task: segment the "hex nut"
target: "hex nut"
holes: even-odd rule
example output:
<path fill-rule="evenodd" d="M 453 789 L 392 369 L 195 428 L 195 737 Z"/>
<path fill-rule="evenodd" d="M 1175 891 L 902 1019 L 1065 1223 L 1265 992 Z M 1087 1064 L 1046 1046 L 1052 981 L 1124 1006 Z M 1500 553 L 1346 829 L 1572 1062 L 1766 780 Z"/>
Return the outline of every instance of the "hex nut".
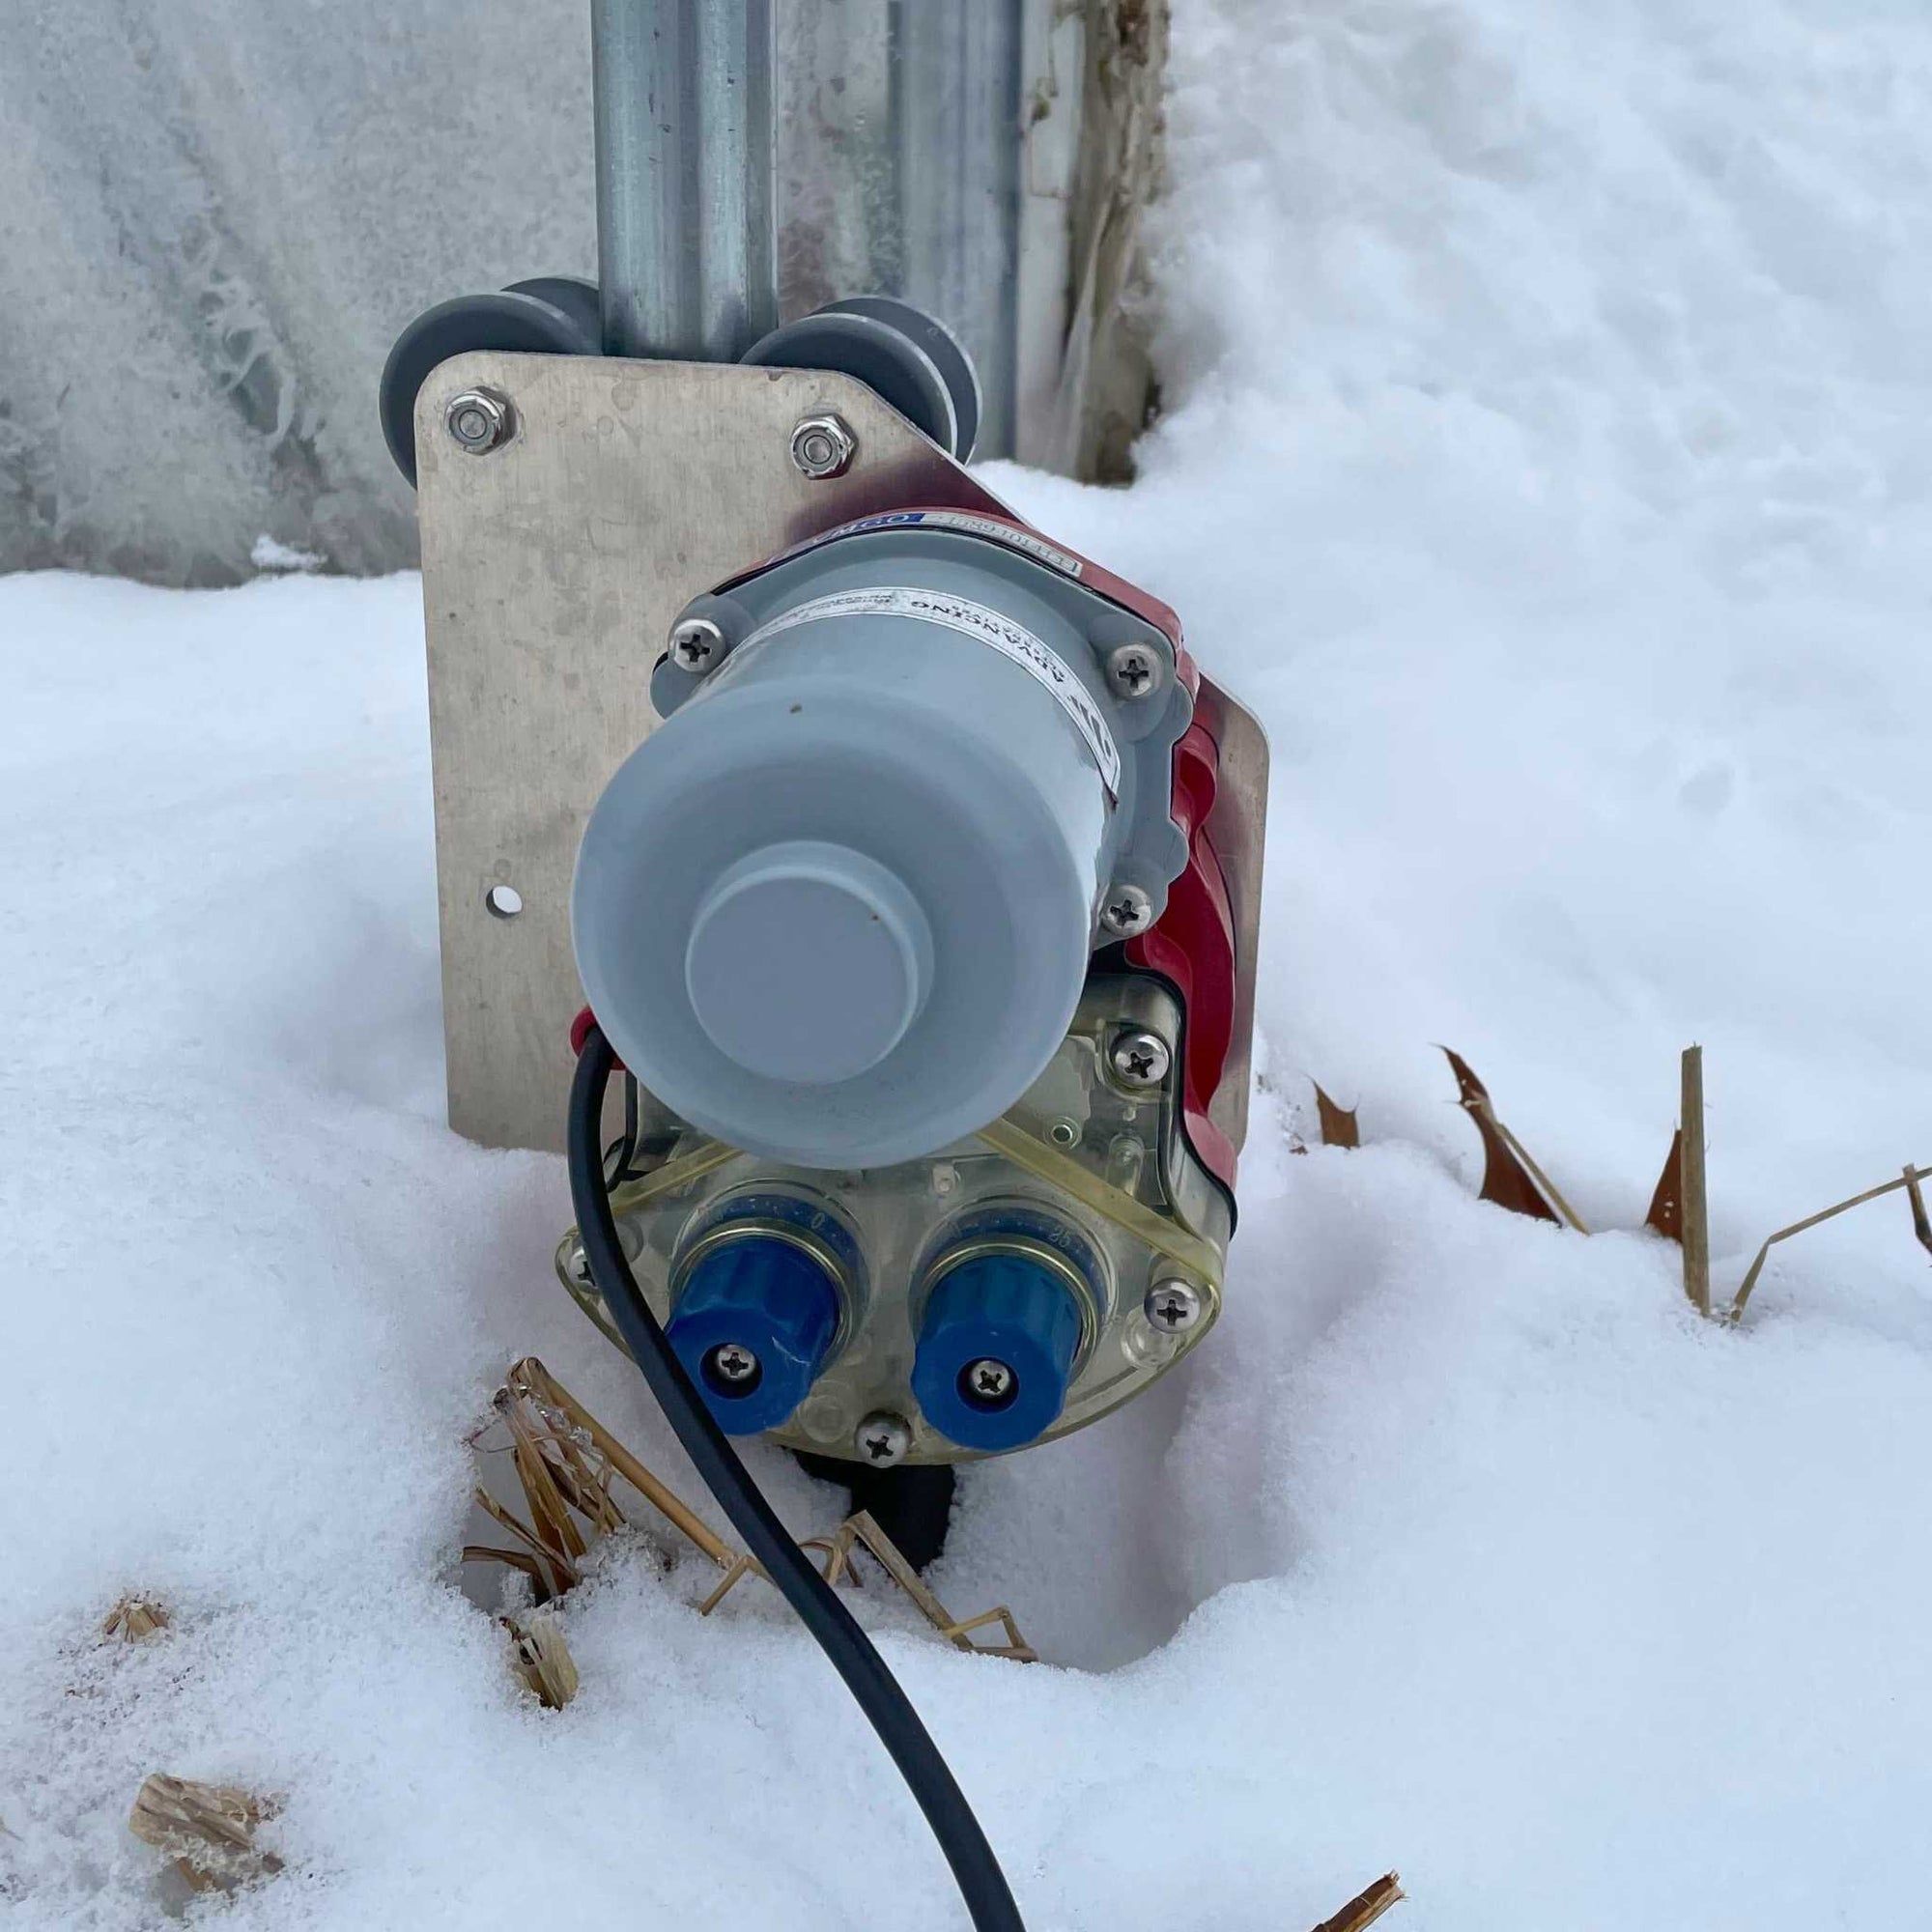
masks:
<path fill-rule="evenodd" d="M 444 426 L 451 439 L 466 452 L 480 455 L 492 452 L 509 440 L 515 432 L 515 414 L 507 398 L 488 387 L 461 390 L 451 397 L 444 412 Z"/>
<path fill-rule="evenodd" d="M 829 480 L 846 472 L 858 452 L 857 440 L 847 423 L 834 412 L 803 417 L 795 426 L 789 439 L 792 461 L 802 474 L 814 480 Z"/>

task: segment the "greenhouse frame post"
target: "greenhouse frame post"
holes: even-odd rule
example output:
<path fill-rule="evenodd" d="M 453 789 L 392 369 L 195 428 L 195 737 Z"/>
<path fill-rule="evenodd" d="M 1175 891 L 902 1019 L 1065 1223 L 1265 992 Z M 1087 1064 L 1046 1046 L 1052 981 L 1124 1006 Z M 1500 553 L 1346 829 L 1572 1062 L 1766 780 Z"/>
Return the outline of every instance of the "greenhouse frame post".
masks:
<path fill-rule="evenodd" d="M 705 361 L 733 361 L 778 323 L 773 0 L 591 0 L 599 288 L 605 353 Z"/>

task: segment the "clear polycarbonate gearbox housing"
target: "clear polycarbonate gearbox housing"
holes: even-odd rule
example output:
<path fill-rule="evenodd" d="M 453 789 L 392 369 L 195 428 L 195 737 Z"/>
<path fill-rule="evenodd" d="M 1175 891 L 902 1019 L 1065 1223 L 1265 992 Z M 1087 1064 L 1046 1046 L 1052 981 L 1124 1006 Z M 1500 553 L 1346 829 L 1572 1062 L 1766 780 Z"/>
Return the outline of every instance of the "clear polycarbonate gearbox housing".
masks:
<path fill-rule="evenodd" d="M 910 1463 L 948 1463 L 1055 1438 L 1101 1417 L 1144 1388 L 1195 1346 L 1218 1315 L 1231 1210 L 1227 1195 L 1197 1159 L 1182 1129 L 1179 1094 L 1183 1011 L 1171 989 L 1151 975 L 1094 974 L 1046 1067 L 1003 1116 L 929 1153 L 903 1162 L 834 1172 L 781 1163 L 724 1145 L 642 1094 L 639 1144 L 652 1150 L 646 1165 L 612 1192 L 620 1234 L 647 1300 L 675 1339 L 691 1283 L 734 1242 L 780 1242 L 814 1260 L 838 1303 L 835 1331 L 793 1408 L 780 1420 L 758 1411 L 757 1428 L 797 1450 L 863 1461 L 862 1424 L 885 1414 L 907 1425 Z M 1143 1035 L 1172 1045 L 1166 1077 L 1153 1086 L 1126 1083 L 1117 1066 L 1119 1042 Z M 557 1250 L 558 1275 L 585 1312 L 617 1341 L 572 1230 Z M 985 1363 L 1011 1371 L 1023 1342 L 1014 1391 L 999 1381 L 977 1412 L 962 1390 L 937 1388 L 934 1350 L 942 1348 L 951 1383 Z M 748 1413 L 713 1377 L 705 1397 L 728 1429 Z M 1190 1311 L 1184 1326 L 1155 1319 L 1171 1287 Z M 973 1321 L 985 1321 L 986 1351 L 975 1352 Z M 955 1292 L 978 1272 L 978 1298 Z M 937 1300 L 951 1296 L 945 1322 L 933 1319 Z M 715 1349 L 725 1331 L 710 1326 L 702 1339 Z M 787 1286 L 779 1305 L 794 1311 L 798 1297 Z M 1064 1351 L 1064 1387 L 1053 1383 Z"/>

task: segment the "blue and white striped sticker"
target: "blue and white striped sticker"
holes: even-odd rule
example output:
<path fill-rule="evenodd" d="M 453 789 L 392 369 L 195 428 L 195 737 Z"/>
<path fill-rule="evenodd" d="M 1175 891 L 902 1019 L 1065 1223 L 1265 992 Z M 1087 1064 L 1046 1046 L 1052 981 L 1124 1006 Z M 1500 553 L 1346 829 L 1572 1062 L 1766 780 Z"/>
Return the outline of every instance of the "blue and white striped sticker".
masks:
<path fill-rule="evenodd" d="M 961 532 L 984 538 L 1032 557 L 1063 575 L 1078 581 L 1086 568 L 1083 559 L 1054 545 L 1027 527 L 972 512 L 936 509 L 915 509 L 877 513 L 819 533 L 791 547 L 776 561 L 782 561 L 818 547 L 854 534 L 895 529 L 932 528 Z"/>

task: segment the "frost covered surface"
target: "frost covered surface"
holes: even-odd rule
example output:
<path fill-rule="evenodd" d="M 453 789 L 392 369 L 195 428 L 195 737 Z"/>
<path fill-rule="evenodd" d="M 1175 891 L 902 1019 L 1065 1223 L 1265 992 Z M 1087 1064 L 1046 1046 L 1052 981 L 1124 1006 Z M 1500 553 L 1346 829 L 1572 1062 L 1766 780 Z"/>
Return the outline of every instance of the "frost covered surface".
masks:
<path fill-rule="evenodd" d="M 1270 1045 L 1225 1323 L 1191 1370 L 1112 1423 L 969 1477 L 939 1588 L 960 1611 L 1007 1600 L 1055 1668 L 958 1658 L 871 1592 L 865 1610 L 979 1805 L 1036 1928 L 1300 1927 L 1397 1864 L 1416 1928 L 1803 1927 L 1892 1916 L 1932 1800 L 1923 1484 L 1932 1450 L 1932 1277 L 1894 1198 L 1781 1249 L 1741 1332 L 1697 1324 L 1652 1237 L 1563 1235 L 1474 1202 L 1477 1154 L 1432 1040 L 1463 1050 L 1592 1227 L 1634 1228 L 1670 1135 L 1679 1047 L 1707 1047 L 1718 1284 L 1727 1290 L 1769 1230 L 1932 1154 L 1926 772 L 1926 113 L 1932 34 L 1894 6 L 1220 3 L 1177 22 L 1176 199 L 1162 237 L 1173 408 L 1127 497 L 1000 473 L 1016 503 L 1177 603 L 1204 658 L 1264 712 L 1276 753 L 1264 1018 Z M 619 1549 L 565 1614 L 585 1689 L 560 1716 L 520 1698 L 494 1626 L 452 1583 L 476 1423 L 506 1361 L 533 1350 L 660 1467 L 678 1467 L 641 1396 L 548 1275 L 567 1195 L 556 1162 L 470 1150 L 440 1127 L 434 899 L 415 584 L 293 581 L 192 597 L 47 577 L 0 582 L 11 871 L 4 920 L 5 1341 L 14 1395 L 0 1634 L 0 1901 L 24 1927 L 151 1925 L 153 1859 L 122 1826 L 151 1770 L 283 1793 L 280 1877 L 216 1910 L 235 1928 L 720 1923 L 797 1929 L 959 1922 L 925 1831 L 818 1655 L 753 1585 L 706 1625 L 687 1608 L 694 1579 Z M 1368 1149 L 1288 1154 L 1309 1074 L 1360 1109 Z M 97 1648 L 99 1618 L 130 1586 L 163 1597 L 175 1626 L 143 1647 Z M 768 1458 L 759 1467 L 801 1529 L 829 1521 L 834 1499 Z"/>
<path fill-rule="evenodd" d="M 577 272 L 593 258 L 587 10 L 574 0 L 450 0 L 404 10 L 347 0 L 323 8 L 278 0 L 0 0 L 0 558 L 69 563 L 170 582 L 230 582 L 246 574 L 257 530 L 355 572 L 395 568 L 414 555 L 410 499 L 385 453 L 377 418 L 376 385 L 389 344 L 412 316 L 437 300 L 539 272 Z"/>

